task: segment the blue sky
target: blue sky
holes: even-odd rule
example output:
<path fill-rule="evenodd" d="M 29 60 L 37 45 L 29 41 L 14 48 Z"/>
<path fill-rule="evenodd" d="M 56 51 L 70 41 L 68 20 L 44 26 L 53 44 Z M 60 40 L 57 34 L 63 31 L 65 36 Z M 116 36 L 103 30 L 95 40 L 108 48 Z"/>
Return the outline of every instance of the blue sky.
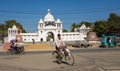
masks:
<path fill-rule="evenodd" d="M 63 28 L 68 29 L 70 29 L 71 24 L 75 22 L 75 23 L 79 23 L 83 21 L 93 22 L 101 20 L 107 20 L 109 16 L 110 13 L 117 13 L 115 14 L 120 15 L 120 0 L 0 0 L 0 23 L 3 23 L 7 20 L 15 20 L 23 25 L 23 26 L 28 32 L 32 32 L 37 30 L 37 25 L 40 18 L 44 19 L 44 17 L 46 14 L 48 9 L 50 9 L 55 19 L 60 18 L 63 23 Z"/>

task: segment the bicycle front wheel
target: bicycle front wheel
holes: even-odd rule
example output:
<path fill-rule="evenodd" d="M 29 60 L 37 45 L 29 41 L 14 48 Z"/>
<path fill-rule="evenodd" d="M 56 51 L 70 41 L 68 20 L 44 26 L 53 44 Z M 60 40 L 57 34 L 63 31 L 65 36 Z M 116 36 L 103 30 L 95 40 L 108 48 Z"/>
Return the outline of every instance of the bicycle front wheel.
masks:
<path fill-rule="evenodd" d="M 70 53 L 67 55 L 65 55 L 65 59 L 68 64 L 70 65 L 74 65 L 74 56 Z"/>
<path fill-rule="evenodd" d="M 52 54 L 52 56 L 55 62 L 56 60 L 58 64 L 61 64 L 62 62 L 62 58 L 58 52 L 56 51 L 55 50 Z"/>
<path fill-rule="evenodd" d="M 12 49 L 8 49 L 7 52 L 7 54 L 12 55 L 10 54 L 15 54 L 13 50 Z"/>
<path fill-rule="evenodd" d="M 58 52 L 57 51 L 53 51 L 52 54 L 53 59 L 56 60 L 57 60 L 58 56 Z"/>

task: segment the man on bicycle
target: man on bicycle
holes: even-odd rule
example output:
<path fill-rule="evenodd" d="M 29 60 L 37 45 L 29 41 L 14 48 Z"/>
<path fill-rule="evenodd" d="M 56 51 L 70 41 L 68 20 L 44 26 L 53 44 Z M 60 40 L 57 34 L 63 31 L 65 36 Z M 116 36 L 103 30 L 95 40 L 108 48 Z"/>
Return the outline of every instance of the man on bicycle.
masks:
<path fill-rule="evenodd" d="M 60 49 L 61 49 L 65 52 L 70 52 L 68 51 L 70 50 L 66 49 L 66 45 L 65 44 L 62 40 L 61 38 L 61 34 L 58 34 L 57 37 L 56 41 L 55 39 L 55 44 L 56 50 L 60 52 L 61 55 Z"/>
<path fill-rule="evenodd" d="M 62 40 L 61 38 L 61 34 L 58 34 L 57 37 L 56 41 L 55 39 L 55 44 L 56 50 L 60 51 L 58 50 L 61 48 L 63 47 L 61 46 L 65 46 L 65 44 Z"/>
<path fill-rule="evenodd" d="M 57 62 L 58 64 L 61 64 L 62 62 L 63 57 L 65 57 L 65 59 L 68 62 L 68 64 L 73 65 L 74 64 L 74 59 L 70 52 L 66 47 L 65 43 L 62 41 L 62 39 L 61 39 L 61 35 L 59 34 L 57 35 L 57 39 L 55 40 L 55 48 L 56 48 L 57 52 L 56 51 L 52 53 L 55 57 L 57 59 Z M 55 54 L 56 53 L 56 54 Z"/>
<path fill-rule="evenodd" d="M 15 40 L 11 40 L 10 43 L 10 48 L 13 49 L 14 49 Z"/>

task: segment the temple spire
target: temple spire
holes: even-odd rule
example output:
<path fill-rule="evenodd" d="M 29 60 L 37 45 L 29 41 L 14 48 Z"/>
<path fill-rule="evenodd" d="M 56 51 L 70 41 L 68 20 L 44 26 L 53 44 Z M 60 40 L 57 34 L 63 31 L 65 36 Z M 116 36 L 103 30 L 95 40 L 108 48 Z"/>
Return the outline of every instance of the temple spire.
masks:
<path fill-rule="evenodd" d="M 48 9 L 48 13 L 50 13 L 50 9 Z"/>

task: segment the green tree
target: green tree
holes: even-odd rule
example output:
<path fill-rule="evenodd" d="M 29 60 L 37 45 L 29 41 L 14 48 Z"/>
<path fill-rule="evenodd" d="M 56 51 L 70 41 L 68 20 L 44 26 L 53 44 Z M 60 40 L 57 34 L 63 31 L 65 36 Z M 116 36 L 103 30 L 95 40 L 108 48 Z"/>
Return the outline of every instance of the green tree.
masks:
<path fill-rule="evenodd" d="M 76 28 L 78 28 L 83 24 L 87 25 L 86 26 L 91 28 L 92 27 L 92 23 L 88 22 L 84 22 L 84 21 L 78 24 L 74 23 L 71 25 L 71 32 L 74 32 L 75 27 Z"/>
<path fill-rule="evenodd" d="M 21 29 L 23 33 L 27 33 L 26 32 L 22 25 L 14 20 L 9 20 L 5 22 L 5 27 L 6 25 L 5 30 L 9 30 L 7 29 L 11 27 L 14 25 L 15 25 Z"/>
<path fill-rule="evenodd" d="M 102 36 L 103 34 L 106 35 L 110 35 L 111 31 L 116 31 L 114 30 L 120 29 L 120 16 L 116 15 L 115 13 L 111 13 L 107 21 L 99 21 L 94 23 L 93 31 L 96 32 L 98 36 Z"/>
<path fill-rule="evenodd" d="M 67 29 L 63 29 L 63 32 L 68 32 L 68 30 Z"/>
<path fill-rule="evenodd" d="M 76 27 L 76 23 L 73 23 L 71 26 L 71 32 L 74 32 L 74 30 Z"/>
<path fill-rule="evenodd" d="M 25 33 L 26 32 L 25 29 L 23 29 L 22 25 L 14 20 L 8 20 L 7 22 L 6 20 L 4 24 L 0 24 L 0 34 L 4 35 L 2 36 L 7 36 L 8 27 L 9 28 L 10 28 L 14 25 L 15 25 L 21 29 L 23 33 L 24 32 Z"/>
<path fill-rule="evenodd" d="M 120 16 L 116 15 L 115 13 L 111 13 L 108 19 L 108 22 L 110 31 L 117 30 L 115 29 L 120 29 Z"/>
<path fill-rule="evenodd" d="M 7 30 L 5 30 L 5 25 L 4 24 L 0 24 L 0 33 L 3 37 L 7 35 Z"/>
<path fill-rule="evenodd" d="M 88 27 L 92 27 L 92 23 L 91 22 L 87 22 L 83 21 L 79 24 L 83 25 L 81 24 L 85 24 L 87 28 Z"/>
<path fill-rule="evenodd" d="M 96 32 L 96 33 L 99 37 L 103 35 L 107 35 L 109 31 L 109 27 L 107 23 L 107 21 L 98 21 L 94 23 L 93 31 Z"/>

